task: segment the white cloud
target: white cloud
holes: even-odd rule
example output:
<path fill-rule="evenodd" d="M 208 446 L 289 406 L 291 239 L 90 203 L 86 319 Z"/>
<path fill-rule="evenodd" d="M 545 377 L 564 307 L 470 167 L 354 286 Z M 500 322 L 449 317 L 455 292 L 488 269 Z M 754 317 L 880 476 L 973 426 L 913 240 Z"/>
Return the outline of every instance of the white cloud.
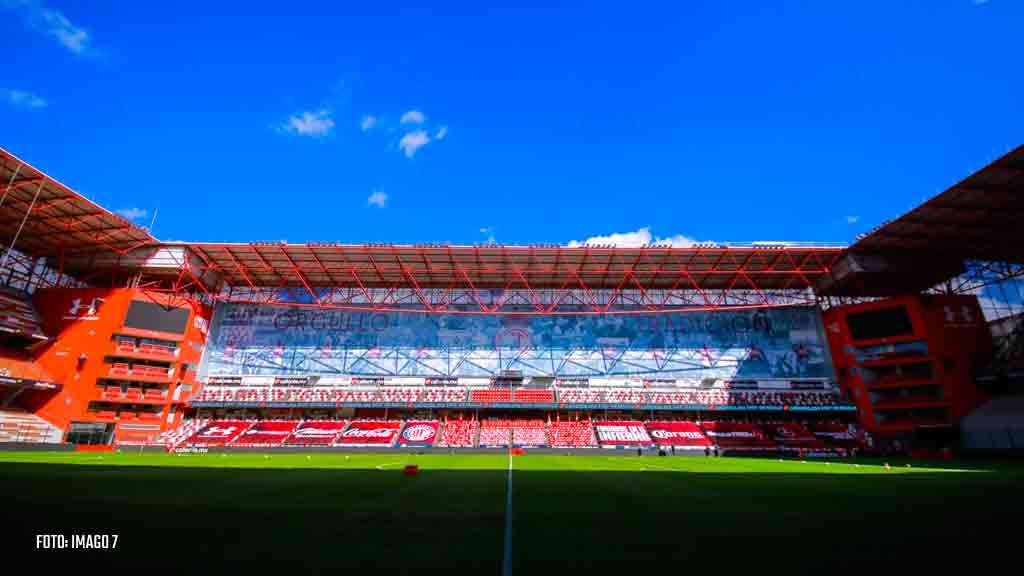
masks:
<path fill-rule="evenodd" d="M 388 196 L 386 193 L 379 191 L 373 191 L 367 199 L 367 204 L 376 206 L 379 208 L 384 208 L 388 200 Z"/>
<path fill-rule="evenodd" d="M 148 216 L 148 210 L 134 207 L 130 208 L 124 208 L 116 210 L 114 212 L 129 220 L 135 220 Z"/>
<path fill-rule="evenodd" d="M 324 108 L 316 111 L 306 111 L 299 114 L 290 116 L 286 122 L 282 124 L 281 129 L 284 131 L 305 136 L 320 137 L 329 134 L 332 130 L 335 124 L 330 112 Z"/>
<path fill-rule="evenodd" d="M 420 111 L 413 109 L 406 112 L 401 116 L 400 123 L 403 124 L 413 123 L 416 124 L 421 124 L 424 122 L 425 118 L 424 114 Z"/>
<path fill-rule="evenodd" d="M 406 156 L 410 158 L 415 154 L 417 150 L 430 142 L 430 138 L 425 131 L 420 130 L 413 132 L 409 132 L 404 135 L 398 144 L 403 150 Z"/>
<path fill-rule="evenodd" d="M 11 106 L 29 108 L 42 108 L 47 106 L 48 102 L 44 99 L 29 92 L 20 90 L 10 89 L 6 89 L 2 91 L 3 96 Z"/>
<path fill-rule="evenodd" d="M 448 126 L 441 126 L 437 131 L 435 135 L 435 139 L 439 141 L 444 139 L 448 132 Z"/>
<path fill-rule="evenodd" d="M 846 222 L 851 225 L 857 223 L 859 220 L 859 216 L 846 216 Z"/>
<path fill-rule="evenodd" d="M 482 234 L 488 234 L 492 231 L 492 227 L 481 227 L 478 231 Z"/>
<path fill-rule="evenodd" d="M 361 131 L 365 132 L 371 129 L 376 125 L 378 121 L 377 117 L 370 115 L 364 115 L 360 123 Z"/>
<path fill-rule="evenodd" d="M 676 247 L 686 247 L 697 243 L 693 239 L 680 235 L 659 238 L 652 235 L 649 227 L 644 227 L 632 232 L 617 232 L 602 236 L 594 236 L 581 241 L 573 240 L 568 243 L 568 247 L 578 247 L 586 245 L 610 245 L 622 247 L 639 247 L 649 245 L 670 245 Z"/>
<path fill-rule="evenodd" d="M 23 18 L 27 26 L 53 37 L 68 50 L 80 56 L 92 52 L 90 44 L 90 36 L 87 30 L 72 23 L 61 11 L 47 8 L 38 0 L 0 0 L 0 6 L 22 11 Z"/>

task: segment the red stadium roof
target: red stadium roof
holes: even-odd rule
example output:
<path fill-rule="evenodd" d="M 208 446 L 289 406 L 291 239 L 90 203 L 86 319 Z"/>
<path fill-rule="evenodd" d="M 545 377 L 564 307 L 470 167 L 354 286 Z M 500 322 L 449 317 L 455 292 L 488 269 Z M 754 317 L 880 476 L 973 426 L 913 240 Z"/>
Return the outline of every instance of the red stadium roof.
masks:
<path fill-rule="evenodd" d="M 387 288 L 400 285 L 421 288 L 447 288 L 454 285 L 480 289 L 509 288 L 663 289 L 680 288 L 719 289 L 805 289 L 827 271 L 842 250 L 832 247 L 752 246 L 639 247 L 417 246 L 368 246 L 321 244 L 220 244 L 198 243 L 188 245 L 209 270 L 216 270 L 230 286 L 282 286 Z"/>
<path fill-rule="evenodd" d="M 1020 146 L 897 219 L 879 227 L 850 247 L 851 252 L 865 253 L 921 252 L 942 260 L 959 259 L 994 261 L 1024 262 L 1024 227 L 1020 224 L 1024 216 L 1024 146 Z"/>
<path fill-rule="evenodd" d="M 0 147 L 0 244 L 6 247 L 13 243 L 18 251 L 29 256 L 55 258 L 62 253 L 74 254 L 112 252 L 123 254 L 137 247 L 158 242 L 149 233 L 122 217 L 96 204 Z"/>
<path fill-rule="evenodd" d="M 390 297 L 376 298 L 372 290 L 416 292 L 422 304 L 434 301 L 424 291 L 448 291 L 442 301 L 458 289 L 475 296 L 477 290 L 524 291 L 539 312 L 541 300 L 561 302 L 560 295 L 539 297 L 533 291 L 580 292 L 596 312 L 600 309 L 590 291 L 611 291 L 613 300 L 622 292 L 636 292 L 635 305 L 655 309 L 674 304 L 677 292 L 694 292 L 696 305 L 719 306 L 728 292 L 757 293 L 756 305 L 770 305 L 778 300 L 766 292 L 807 293 L 812 287 L 824 294 L 879 295 L 925 289 L 961 273 L 964 258 L 1023 261 L 1024 230 L 1015 224 L 1024 211 L 1024 147 L 1020 147 L 904 216 L 877 229 L 848 249 L 833 246 L 757 243 L 746 245 L 703 244 L 688 247 L 538 246 L 420 246 L 258 243 L 162 243 L 143 229 L 92 202 L 0 148 L 0 243 L 30 257 L 45 257 L 51 267 L 81 281 L 122 283 L 131 277 L 145 287 L 180 292 L 202 292 L 214 299 L 231 299 L 246 291 L 256 302 L 275 298 L 268 290 L 290 288 L 304 291 L 316 306 L 333 301 L 337 294 L 323 294 L 333 288 L 364 292 L 364 303 L 383 306 Z"/>
<path fill-rule="evenodd" d="M 823 294 L 881 296 L 925 290 L 963 273 L 965 260 L 1024 265 L 1024 226 L 1020 225 L 1024 212 L 1024 146 L 1020 146 L 904 215 L 875 229 L 849 248 L 849 253 L 838 262 L 833 274 L 823 279 L 818 287 Z"/>

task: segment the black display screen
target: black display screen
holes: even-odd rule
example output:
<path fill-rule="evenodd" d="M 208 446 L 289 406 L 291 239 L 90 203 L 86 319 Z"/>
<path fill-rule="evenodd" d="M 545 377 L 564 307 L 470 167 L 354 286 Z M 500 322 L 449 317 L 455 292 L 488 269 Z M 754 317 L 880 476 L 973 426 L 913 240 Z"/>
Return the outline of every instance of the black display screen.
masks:
<path fill-rule="evenodd" d="M 149 302 L 133 301 L 130 306 L 124 323 L 125 327 L 179 334 L 185 333 L 190 312 L 189 308 L 168 308 Z"/>
<path fill-rule="evenodd" d="M 850 314 L 845 318 L 852 338 L 856 340 L 869 340 L 888 337 L 908 335 L 913 333 L 913 327 L 905 306 L 889 308 Z"/>

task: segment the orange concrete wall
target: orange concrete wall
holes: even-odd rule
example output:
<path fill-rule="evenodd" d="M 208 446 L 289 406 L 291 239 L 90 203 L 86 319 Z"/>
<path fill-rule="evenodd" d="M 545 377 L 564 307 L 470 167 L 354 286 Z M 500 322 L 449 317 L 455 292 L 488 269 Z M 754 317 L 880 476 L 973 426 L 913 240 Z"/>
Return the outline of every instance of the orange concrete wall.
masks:
<path fill-rule="evenodd" d="M 209 307 L 172 300 L 167 296 L 134 289 L 44 289 L 34 293 L 34 304 L 42 320 L 44 329 L 54 340 L 38 352 L 35 359 L 63 388 L 58 394 L 28 391 L 20 399 L 24 405 L 52 423 L 65 429 L 71 421 L 95 421 L 88 413 L 89 402 L 101 399 L 97 380 L 107 376 L 112 363 L 105 359 L 111 350 L 114 335 L 118 333 L 140 337 L 148 337 L 179 342 L 180 353 L 172 362 L 175 377 L 169 387 L 168 399 L 161 407 L 160 430 L 168 427 L 167 417 L 175 387 L 179 382 L 194 383 L 195 369 L 184 375 L 183 364 L 197 366 L 201 356 L 212 311 Z M 185 335 L 122 328 L 130 303 L 134 300 L 150 301 L 169 306 L 192 308 Z M 118 438 L 153 435 L 122 431 L 119 424 L 115 430 Z M 178 405 L 180 409 L 187 397 L 183 397 Z"/>
<path fill-rule="evenodd" d="M 870 390 L 857 374 L 855 356 L 848 347 L 893 344 L 901 342 L 924 341 L 929 349 L 927 359 L 932 366 L 935 382 L 941 386 L 945 398 L 950 400 L 950 416 L 956 421 L 984 402 L 984 394 L 973 380 L 977 369 L 990 357 L 992 346 L 991 335 L 976 297 L 959 295 L 911 295 L 854 305 L 835 307 L 826 311 L 823 318 L 833 360 L 842 389 L 847 392 L 857 406 L 862 425 L 869 431 L 879 431 L 869 399 Z M 854 341 L 849 332 L 846 321 L 847 314 L 892 307 L 894 305 L 905 305 L 913 327 L 913 334 L 865 341 Z"/>

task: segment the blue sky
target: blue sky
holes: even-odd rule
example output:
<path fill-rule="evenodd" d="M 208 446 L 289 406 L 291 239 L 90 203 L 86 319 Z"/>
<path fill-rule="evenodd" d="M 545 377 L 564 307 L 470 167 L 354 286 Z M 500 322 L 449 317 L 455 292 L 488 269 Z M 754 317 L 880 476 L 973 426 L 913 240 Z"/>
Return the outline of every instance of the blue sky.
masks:
<path fill-rule="evenodd" d="M 605 3 L 516 2 L 500 9 L 484 3 L 286 3 L 263 8 L 246 3 L 0 1 L 0 46 L 8 56 L 0 84 L 0 144 L 80 192 L 147 225 L 159 208 L 154 234 L 165 240 L 332 242 L 568 243 L 618 233 L 620 240 L 803 241 L 848 242 L 884 219 L 893 218 L 1024 141 L 1023 1 L 999 0 Z"/>

